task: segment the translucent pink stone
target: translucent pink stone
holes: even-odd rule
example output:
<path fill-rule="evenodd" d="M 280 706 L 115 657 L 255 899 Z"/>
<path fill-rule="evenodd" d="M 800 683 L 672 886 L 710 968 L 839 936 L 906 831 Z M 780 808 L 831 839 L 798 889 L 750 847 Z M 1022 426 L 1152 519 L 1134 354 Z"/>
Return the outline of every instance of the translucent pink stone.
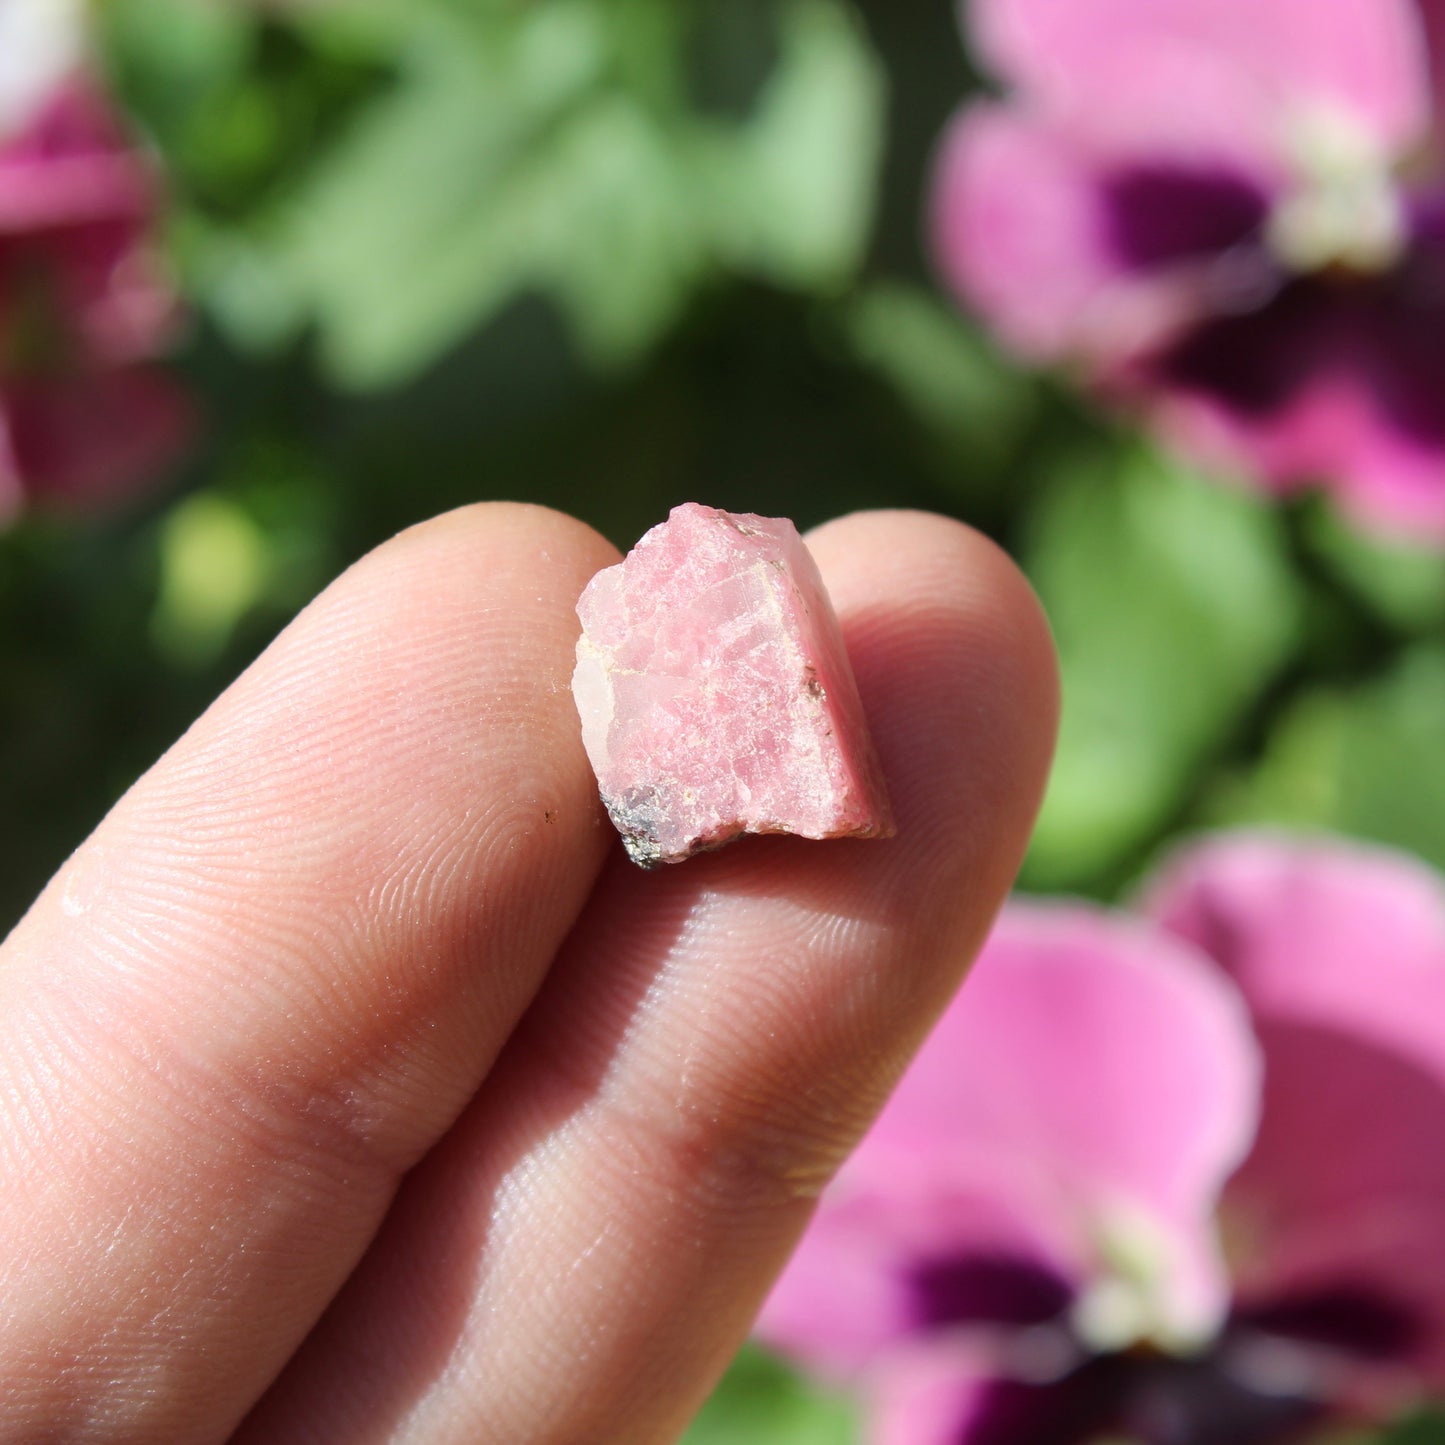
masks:
<path fill-rule="evenodd" d="M 815 564 L 791 522 L 685 504 L 645 535 L 625 560 L 593 577 L 577 605 L 583 627 L 573 684 L 586 747 L 605 803 L 632 859 L 646 868 L 678 861 L 747 833 L 792 833 L 811 838 L 892 836 L 891 812 L 837 620 Z"/>

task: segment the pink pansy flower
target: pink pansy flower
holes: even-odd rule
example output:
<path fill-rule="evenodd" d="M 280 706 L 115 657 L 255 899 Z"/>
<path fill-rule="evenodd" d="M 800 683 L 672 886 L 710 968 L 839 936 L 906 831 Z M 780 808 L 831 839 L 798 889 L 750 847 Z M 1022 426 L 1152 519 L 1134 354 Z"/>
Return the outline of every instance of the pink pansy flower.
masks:
<path fill-rule="evenodd" d="M 1445 134 L 1445 0 L 973 0 L 967 11 L 981 55 L 1008 88 L 1005 99 L 969 106 L 955 122 L 942 151 L 934 200 L 934 243 L 945 276 L 1019 352 L 1040 362 L 1072 362 L 1108 395 L 1143 407 L 1185 448 L 1244 470 L 1281 492 L 1320 480 L 1355 517 L 1380 527 L 1445 533 Z"/>
<path fill-rule="evenodd" d="M 839 1176 L 762 1314 L 760 1335 L 806 1368 L 864 1391 L 873 1445 L 1270 1445 L 1331 1424 L 1373 1424 L 1445 1383 L 1445 883 L 1411 860 L 1358 846 L 1247 835 L 1222 837 L 1184 851 L 1157 877 L 1134 916 L 1083 905 L 1017 901 L 1006 910 L 971 977 L 863 1144 Z"/>
<path fill-rule="evenodd" d="M 6 0 L 0 17 L 0 514 L 33 500 L 91 502 L 129 491 L 151 478 L 174 453 L 188 431 L 190 408 L 179 387 L 150 360 L 171 336 L 175 296 L 159 269 L 150 245 L 159 198 L 156 177 L 83 67 L 78 35 L 64 23 L 72 9 L 54 0 Z"/>

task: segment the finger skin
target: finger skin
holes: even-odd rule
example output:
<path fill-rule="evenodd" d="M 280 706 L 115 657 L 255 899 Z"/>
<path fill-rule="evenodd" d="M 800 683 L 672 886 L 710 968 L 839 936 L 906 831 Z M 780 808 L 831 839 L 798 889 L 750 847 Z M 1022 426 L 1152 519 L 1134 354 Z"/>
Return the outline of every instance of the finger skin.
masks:
<path fill-rule="evenodd" d="M 287 1374 L 241 1430 L 241 1442 L 514 1442 L 518 1445 L 641 1445 L 674 1440 L 738 1344 L 824 1184 L 860 1136 L 979 946 L 1020 862 L 1051 754 L 1058 699 L 1051 642 L 1032 594 L 1004 555 L 964 527 L 936 518 L 894 513 L 844 519 L 810 539 L 841 616 L 900 822 L 892 842 L 754 840 L 649 876 L 615 860 L 481 1096 L 409 1181 L 371 1253 Z"/>
<path fill-rule="evenodd" d="M 490 1065 L 590 890 L 607 844 L 569 693 L 578 591 L 616 552 L 583 525 L 538 508 L 495 505 L 464 510 L 403 534 L 338 580 L 132 791 L 58 876 L 5 946 L 0 972 L 0 1440 L 183 1442 L 223 1440 L 311 1326 L 379 1226 L 400 1177 L 453 1121 Z"/>

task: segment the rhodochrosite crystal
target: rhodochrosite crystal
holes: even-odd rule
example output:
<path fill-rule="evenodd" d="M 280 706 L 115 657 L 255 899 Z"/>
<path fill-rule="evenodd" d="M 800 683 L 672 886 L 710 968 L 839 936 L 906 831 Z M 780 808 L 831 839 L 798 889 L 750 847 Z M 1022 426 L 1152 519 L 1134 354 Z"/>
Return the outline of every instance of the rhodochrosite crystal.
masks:
<path fill-rule="evenodd" d="M 633 861 L 650 868 L 720 846 L 744 833 L 792 833 L 811 838 L 892 836 L 891 814 L 841 632 L 816 566 L 791 522 L 685 504 L 645 535 L 625 560 L 593 577 L 577 605 L 583 628 L 573 685 L 586 747 L 605 803 Z"/>

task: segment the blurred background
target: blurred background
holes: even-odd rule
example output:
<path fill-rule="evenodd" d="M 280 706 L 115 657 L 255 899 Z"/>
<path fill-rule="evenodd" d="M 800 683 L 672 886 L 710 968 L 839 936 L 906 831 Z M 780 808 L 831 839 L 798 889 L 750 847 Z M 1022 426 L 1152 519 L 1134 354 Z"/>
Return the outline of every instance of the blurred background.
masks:
<path fill-rule="evenodd" d="M 938 141 L 958 105 L 983 84 L 948 0 L 403 0 L 267 7 L 174 0 L 109 0 L 89 17 L 97 82 L 157 185 L 146 243 L 181 302 L 157 360 L 185 395 L 191 420 L 97 504 L 13 470 L 14 512 L 0 542 L 0 916 L 6 926 L 121 793 L 330 577 L 402 526 L 477 498 L 529 499 L 574 512 L 625 547 L 681 500 L 792 517 L 803 527 L 856 507 L 920 506 L 963 517 L 1020 559 L 1050 609 L 1064 663 L 1066 710 L 1058 764 L 1022 886 L 1117 900 L 1177 834 L 1242 822 L 1315 826 L 1389 843 L 1445 867 L 1445 563 L 1438 549 L 1356 528 L 1313 493 L 1278 501 L 1200 471 L 1061 380 L 1014 361 L 939 281 L 925 223 Z M 689 1437 L 693 1445 L 839 1445 L 857 1435 L 854 1409 L 750 1348 Z M 1445 1439 L 1417 1421 L 1408 1439 Z"/>

